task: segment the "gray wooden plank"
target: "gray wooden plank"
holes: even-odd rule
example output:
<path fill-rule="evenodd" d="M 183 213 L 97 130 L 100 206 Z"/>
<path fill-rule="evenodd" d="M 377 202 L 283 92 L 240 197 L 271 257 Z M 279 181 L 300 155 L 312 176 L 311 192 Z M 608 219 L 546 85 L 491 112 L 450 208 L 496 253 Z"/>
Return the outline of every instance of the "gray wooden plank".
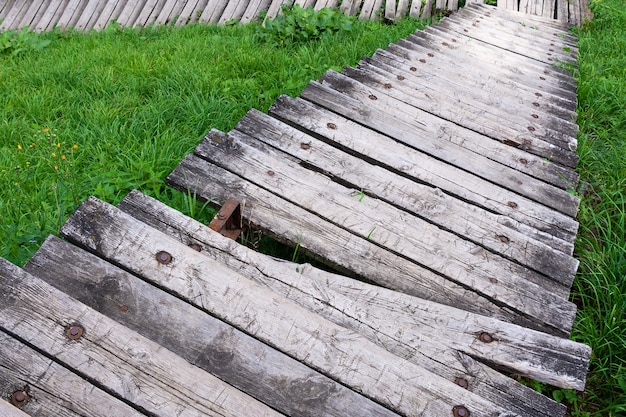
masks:
<path fill-rule="evenodd" d="M 238 21 L 241 17 L 245 11 L 250 1 L 251 0 L 229 0 L 227 5 L 223 13 L 218 22 L 220 24 L 225 24 L 231 21 Z"/>
<path fill-rule="evenodd" d="M 160 2 L 160 0 L 140 0 L 144 3 L 138 16 L 133 25 L 138 27 L 143 26 L 147 26 L 150 18 L 154 10 Z"/>
<path fill-rule="evenodd" d="M 13 3 L 16 0 L 0 0 L 0 19 L 4 19 L 4 18 L 8 12 L 8 10 L 12 7 Z"/>
<path fill-rule="evenodd" d="M 281 11 L 281 6 L 286 5 L 290 6 L 293 4 L 293 0 L 272 0 L 272 1 L 268 9 L 268 11 L 266 15 L 266 19 L 272 19 L 276 17 Z"/>
<path fill-rule="evenodd" d="M 89 22 L 95 22 L 97 19 L 104 6 L 105 2 L 98 0 L 90 0 L 85 7 L 78 20 L 76 23 L 75 27 L 77 30 L 84 31 L 89 29 Z"/>
<path fill-rule="evenodd" d="M 421 0 L 411 0 L 411 5 L 409 14 L 411 18 L 418 19 L 421 17 L 420 10 L 421 12 Z"/>
<path fill-rule="evenodd" d="M 359 15 L 359 19 L 371 19 L 372 16 L 375 11 L 375 6 L 376 0 L 363 0 L 363 2 Z"/>
<path fill-rule="evenodd" d="M 396 0 L 385 0 L 385 5 L 384 16 L 386 20 L 395 21 L 396 19 Z"/>
<path fill-rule="evenodd" d="M 206 4 L 208 0 L 188 0 L 180 13 L 179 19 L 176 21 L 176 25 L 179 26 L 187 24 L 192 23 L 198 20 L 198 12 L 202 13 L 201 12 Z"/>
<path fill-rule="evenodd" d="M 56 22 L 55 17 L 56 13 L 62 10 L 62 5 L 68 1 L 66 0 L 51 0 L 46 9 L 44 13 L 36 24 L 34 28 L 35 31 L 39 32 L 47 30 L 51 30 Z"/>
<path fill-rule="evenodd" d="M 91 236 L 95 236 L 98 252 L 106 258 L 165 287 L 187 301 L 196 305 L 312 367 L 317 369 L 401 414 L 408 416 L 449 416 L 453 408 L 462 405 L 474 416 L 492 416 L 494 412 L 505 414 L 507 410 L 459 386 L 394 355 L 374 344 L 359 334 L 331 322 L 243 276 L 110 206 L 96 205 L 92 198 L 78 210 L 63 227 L 63 233 L 93 250 L 97 248 Z M 166 250 L 171 254 L 173 262 L 161 266 L 154 258 L 155 251 Z M 103 220 L 85 225 L 88 218 Z"/>
<path fill-rule="evenodd" d="M 136 191 L 131 191 L 117 207 L 185 244 L 192 242 L 200 247 L 201 253 L 258 282 L 268 286 L 282 295 L 338 324 L 351 328 L 384 348 L 449 380 L 454 380 L 461 376 L 471 378 L 467 388 L 475 393 L 513 410 L 520 415 L 564 415 L 565 407 L 492 370 L 484 364 L 469 360 L 461 350 L 462 342 L 449 348 L 439 343 L 443 336 L 432 341 L 427 323 L 432 320 L 439 321 L 444 317 L 451 321 L 456 321 L 455 309 L 448 309 L 441 305 L 379 288 L 356 280 L 323 271 L 306 264 L 296 264 L 268 257 L 241 245 L 237 245 L 206 227 L 159 202 Z M 559 345 L 558 354 L 548 354 L 551 358 L 570 355 L 588 359 L 588 349 L 575 343 L 538 333 L 531 336 L 542 340 L 541 346 L 535 346 L 526 335 L 519 341 L 501 337 L 499 343 L 527 347 L 531 351 L 542 351 L 545 346 Z M 419 338 L 419 345 L 410 337 L 403 338 L 391 337 L 391 333 L 399 334 L 395 325 L 387 326 L 374 325 L 370 319 L 377 315 L 377 308 L 389 309 L 419 323 L 408 324 L 409 332 L 417 330 L 428 339 Z M 476 336 L 468 324 L 471 320 L 480 329 L 489 328 L 493 334 L 514 335 L 516 326 L 464 312 L 463 317 L 453 326 L 472 340 Z M 387 313 L 382 313 L 387 324 L 394 322 Z M 449 340 L 463 340 L 466 336 L 453 336 Z M 524 359 L 513 364 L 522 368 Z M 443 327 L 441 321 L 432 328 Z M 577 373 L 584 372 L 585 365 L 582 361 L 583 366 Z M 406 318 L 396 323 L 406 323 Z M 556 375 L 556 379 L 562 379 L 562 375 Z M 357 309 L 362 313 L 352 314 Z M 555 374 L 554 370 L 546 372 Z"/>
<path fill-rule="evenodd" d="M 311 82 L 302 93 L 302 97 L 315 103 L 365 124 L 371 129 L 381 131 L 410 146 L 459 168 L 475 174 L 493 183 L 508 189 L 571 217 L 575 216 L 580 202 L 578 198 L 560 189 L 496 162 L 492 156 L 500 151 L 492 141 L 472 131 L 413 107 L 378 91 L 374 94 L 367 86 L 333 71 L 328 71 L 321 79 L 321 83 Z M 359 108 L 368 110 L 356 112 L 351 108 L 340 107 L 339 102 L 351 101 L 359 102 Z M 560 148 L 554 147 L 549 154 L 540 155 L 549 158 L 555 155 L 562 155 Z M 471 137 L 471 143 L 464 140 Z M 507 145 L 499 145 L 506 149 Z"/>
<path fill-rule="evenodd" d="M 155 5 L 154 9 L 151 12 L 144 26 L 148 26 L 153 24 L 156 23 L 156 20 L 167 0 L 158 0 L 158 1 Z"/>
<path fill-rule="evenodd" d="M 447 99 L 449 103 L 462 103 L 474 109 L 473 113 L 491 115 L 499 120 L 510 120 L 523 126 L 525 130 L 535 122 L 533 114 L 542 120 L 554 122 L 554 125 L 568 124 L 557 111 L 555 116 L 552 108 L 537 101 L 534 95 L 523 99 L 519 97 L 510 97 L 497 85 L 491 85 L 485 82 L 480 84 L 481 88 L 470 88 L 479 84 L 479 80 L 462 79 L 445 71 L 433 71 L 433 66 L 426 67 L 382 51 L 377 53 L 371 58 L 365 58 L 358 64 L 358 68 L 364 68 L 382 75 L 393 76 L 396 84 L 400 84 L 411 91 L 418 91 L 436 99 Z M 516 165 L 515 168 L 563 189 L 574 189 L 580 177 L 573 169 L 556 164 L 512 146 L 509 152 L 518 155 L 517 160 L 522 159 L 526 160 L 528 164 Z M 499 90 L 501 94 L 497 95 L 490 93 L 494 89 Z M 507 166 L 506 161 L 499 161 Z"/>
<path fill-rule="evenodd" d="M 286 415 L 295 416 L 345 417 L 357 408 L 362 417 L 392 417 L 396 414 L 240 331 L 90 253 L 57 238 L 50 236 L 25 267 L 25 270 L 145 337 L 172 351 L 192 364 L 201 368 Z"/>
<path fill-rule="evenodd" d="M 409 216 L 376 199 L 354 199 L 354 190 L 336 184 L 324 176 L 297 168 L 296 162 L 287 162 L 283 156 L 279 156 L 258 144 L 253 147 L 242 141 L 242 135 L 232 131 L 230 139 L 217 133 L 212 134 L 195 149 L 196 154 L 245 178 L 252 178 L 261 186 L 305 208 L 319 217 L 324 218 L 360 237 L 386 248 L 471 289 L 488 298 L 495 299 L 526 316 L 559 329 L 568 329 L 575 312 L 575 306 L 554 293 L 539 286 L 533 272 L 486 252 L 476 251 L 476 246 L 417 218 Z M 350 210 L 352 216 L 346 217 L 345 208 Z M 230 147 L 237 149 L 235 153 L 226 151 Z M 497 275 L 497 284 L 492 280 Z"/>
<path fill-rule="evenodd" d="M 398 2 L 395 16 L 395 20 L 400 20 L 408 16 L 409 8 L 409 0 L 398 0 Z"/>
<path fill-rule="evenodd" d="M 80 0 L 69 0 L 63 12 L 58 21 L 57 25 L 62 29 L 67 29 L 73 26 L 77 20 L 80 15 L 82 8 L 85 4 Z"/>
<path fill-rule="evenodd" d="M 18 2 L 13 3 L 4 17 L 4 19 L 0 25 L 0 30 L 8 30 L 15 29 L 18 27 L 22 17 L 28 10 L 29 3 L 27 2 L 18 1 Z"/>
<path fill-rule="evenodd" d="M 353 15 L 356 13 L 355 0 L 344 0 L 346 1 L 342 1 L 339 7 L 342 12 L 347 15 Z"/>
<path fill-rule="evenodd" d="M 93 29 L 107 5 L 107 2 L 97 2 L 97 5 L 90 19 L 86 22 L 84 26 L 84 30 L 87 31 Z"/>
<path fill-rule="evenodd" d="M 120 14 L 123 10 L 128 0 L 111 0 L 106 2 L 106 4 L 99 17 L 93 26 L 94 30 L 99 30 L 104 29 L 112 20 L 117 20 Z"/>
<path fill-rule="evenodd" d="M 422 19 L 427 19 L 431 17 L 432 16 L 432 12 L 434 0 L 426 0 L 424 4 L 423 5 L 421 16 Z"/>
<path fill-rule="evenodd" d="M 160 11 L 155 21 L 156 24 L 160 24 L 162 25 L 171 23 L 171 22 L 174 17 L 173 13 L 175 8 L 182 1 L 178 0 L 167 0 Z"/>
<path fill-rule="evenodd" d="M 228 0 L 209 0 L 204 10 L 199 19 L 199 22 L 204 23 L 217 23 L 222 15 L 225 9 L 228 5 Z"/>
<path fill-rule="evenodd" d="M 512 228 L 527 236 L 571 255 L 573 248 L 572 244 L 565 244 L 563 240 L 554 237 L 552 233 L 542 232 L 536 227 L 541 227 L 545 230 L 550 230 L 554 227 L 538 223 L 546 221 L 546 213 L 532 214 L 523 203 L 510 204 L 506 197 L 498 204 L 494 198 L 497 194 L 495 188 L 491 198 L 484 194 L 490 187 L 484 184 L 474 188 L 470 185 L 474 181 L 464 184 L 454 178 L 462 178 L 464 174 L 454 171 L 446 175 L 447 167 L 414 150 L 396 143 L 391 139 L 361 126 L 336 114 L 301 99 L 293 99 L 283 96 L 270 108 L 271 114 L 308 132 L 337 147 L 366 160 L 374 160 L 379 165 L 390 171 L 395 172 L 410 179 L 415 183 L 423 183 L 436 188 L 433 193 L 443 198 L 436 190 L 440 189 L 453 196 L 459 196 L 463 200 L 484 208 L 486 212 L 497 213 L 493 221 L 507 227 Z M 388 149 L 383 155 L 376 149 Z M 327 128 L 329 123 L 334 129 Z M 416 207 L 423 206 L 416 202 Z M 369 184 L 363 188 L 370 189 Z M 541 220 L 533 220 L 535 216 Z"/>
<path fill-rule="evenodd" d="M 248 23 L 258 19 L 259 15 L 262 11 L 267 10 L 271 3 L 271 0 L 252 0 L 244 12 L 241 18 L 240 23 Z"/>
<path fill-rule="evenodd" d="M 34 26 L 37 21 L 35 17 L 40 14 L 40 10 L 45 10 L 49 1 L 50 0 L 40 0 L 38 1 L 32 1 L 26 12 L 19 23 L 19 27 Z"/>
<path fill-rule="evenodd" d="M 242 415 L 279 416 L 277 412 L 187 362 L 173 353 L 73 299 L 66 294 L 0 258 L 0 286 L 4 289 L 0 295 L 0 328 L 28 342 L 36 349 L 52 354 L 57 362 L 90 380 L 150 415 L 159 416 L 238 416 Z M 85 330 L 78 340 L 69 340 L 65 333 L 70 327 L 78 324 Z"/>
<path fill-rule="evenodd" d="M 29 401 L 21 407 L 20 415 L 29 415 L 35 417 L 77 417 L 82 416 L 99 417 L 122 416 L 135 417 L 144 416 L 144 414 L 105 392 L 82 377 L 72 372 L 60 364 L 36 351 L 0 330 L 0 393 L 3 398 L 10 398 L 15 391 L 25 390 L 29 397 Z M 19 414 L 11 414 L 11 410 L 4 410 L 0 402 L 0 414 L 4 417 Z M 19 412 L 18 408 L 12 407 L 15 412 Z"/>
<path fill-rule="evenodd" d="M 139 16 L 145 8 L 147 3 L 146 0 L 129 0 L 124 6 L 121 10 L 117 18 L 117 22 L 120 26 L 125 27 L 130 27 L 134 26 Z"/>

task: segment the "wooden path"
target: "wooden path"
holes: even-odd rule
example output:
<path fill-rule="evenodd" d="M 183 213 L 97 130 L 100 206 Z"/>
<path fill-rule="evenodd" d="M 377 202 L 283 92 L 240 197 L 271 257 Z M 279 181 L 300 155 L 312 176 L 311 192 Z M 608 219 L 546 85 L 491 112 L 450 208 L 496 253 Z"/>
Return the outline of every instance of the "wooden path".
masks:
<path fill-rule="evenodd" d="M 564 417 L 566 407 L 518 382 L 524 376 L 559 387 L 583 390 L 591 352 L 588 346 L 568 340 L 577 307 L 567 300 L 578 263 L 572 256 L 579 200 L 568 191 L 577 187 L 575 80 L 554 63 L 576 63 L 576 39 L 559 23 L 536 17 L 524 17 L 483 5 L 473 5 L 434 26 L 403 39 L 342 72 L 329 71 L 296 98 L 280 97 L 267 115 L 252 109 L 230 133 L 212 130 L 168 177 L 169 184 L 222 206 L 212 224 L 257 228 L 333 266 L 340 274 L 263 255 L 134 190 L 116 207 L 93 198 L 86 201 L 60 230 L 64 240 L 51 236 L 23 269 L 0 259 L 0 416 L 295 416 Z M 242 218 L 229 217 L 237 201 Z"/>
<path fill-rule="evenodd" d="M 416 18 L 428 18 L 440 11 L 457 11 L 460 0 L 424 0 L 397 0 L 391 1 L 375 0 L 199 0 L 0 0 L 0 30 L 13 30 L 28 27 L 34 31 L 46 31 L 57 27 L 64 29 L 71 27 L 81 31 L 102 30 L 114 20 L 123 27 L 139 27 L 155 24 L 160 25 L 169 24 L 182 25 L 195 22 L 224 24 L 239 21 L 245 23 L 258 19 L 261 13 L 265 13 L 270 18 L 275 17 L 283 4 L 288 5 L 297 4 L 303 7 L 313 7 L 317 10 L 326 7 L 338 7 L 346 14 L 357 16 L 362 19 L 377 19 L 381 17 L 394 21 L 409 15 Z M 589 14 L 586 0 L 498 0 L 498 7 L 506 9 L 541 16 L 577 25 Z M 467 3 L 483 3 L 485 0 L 466 0 Z"/>

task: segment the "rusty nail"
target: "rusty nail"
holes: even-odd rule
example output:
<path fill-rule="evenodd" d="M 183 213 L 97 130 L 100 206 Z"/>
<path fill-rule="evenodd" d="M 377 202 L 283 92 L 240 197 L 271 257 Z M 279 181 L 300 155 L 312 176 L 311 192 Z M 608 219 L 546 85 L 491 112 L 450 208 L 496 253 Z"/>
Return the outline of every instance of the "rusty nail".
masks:
<path fill-rule="evenodd" d="M 537 119 L 540 117 L 536 114 L 531 114 L 531 117 L 535 119 Z"/>
<path fill-rule="evenodd" d="M 202 248 L 201 245 L 200 245 L 196 243 L 191 243 L 187 246 L 194 250 L 198 252 L 201 252 Z"/>
<path fill-rule="evenodd" d="M 333 123 L 327 123 L 327 128 L 334 130 L 338 127 Z"/>
<path fill-rule="evenodd" d="M 548 54 L 547 52 L 547 56 L 551 56 L 553 54 L 549 52 Z"/>
<path fill-rule="evenodd" d="M 427 56 L 430 57 L 434 57 L 434 54 L 432 53 L 428 53 Z"/>
<path fill-rule="evenodd" d="M 448 46 L 450 45 L 446 42 L 442 42 L 442 45 L 444 46 Z"/>
<path fill-rule="evenodd" d="M 541 80 L 546 80 L 546 78 L 541 76 L 538 78 Z"/>
<path fill-rule="evenodd" d="M 490 278 L 490 282 L 493 284 L 497 284 L 498 282 L 499 281 L 495 278 Z"/>
<path fill-rule="evenodd" d="M 271 170 L 268 170 L 267 173 L 267 175 L 272 176 L 276 175 L 275 174 L 275 172 Z"/>
<path fill-rule="evenodd" d="M 398 74 L 397 79 L 401 81 L 405 79 L 405 77 L 400 75 L 399 76 Z"/>
<path fill-rule="evenodd" d="M 552 52 L 555 50 L 551 48 L 550 47 L 549 51 Z M 552 46 L 554 45 L 552 44 L 551 44 Z"/>
<path fill-rule="evenodd" d="M 456 384 L 465 389 L 468 389 L 469 385 L 468 381 L 465 379 L 460 377 L 455 379 L 455 384 Z"/>
<path fill-rule="evenodd" d="M 384 83 L 384 87 L 388 89 L 391 89 L 392 88 L 392 84 L 390 83 L 386 83 L 385 85 Z"/>
<path fill-rule="evenodd" d="M 124 305 L 121 305 L 119 308 L 120 311 L 125 313 L 129 310 L 128 306 Z"/>
<path fill-rule="evenodd" d="M 411 66 L 410 71 L 414 72 L 418 70 L 417 69 L 416 67 L 412 67 Z"/>
<path fill-rule="evenodd" d="M 225 218 L 225 214 L 221 211 L 217 213 L 217 217 L 220 219 L 221 219 Z"/>
<path fill-rule="evenodd" d="M 419 59 L 419 62 L 422 63 L 426 63 L 426 60 L 424 59 Z"/>
<path fill-rule="evenodd" d="M 466 29 L 464 29 L 464 32 L 468 32 L 468 30 Z"/>
<path fill-rule="evenodd" d="M 159 251 L 156 255 L 155 257 L 157 261 L 161 264 L 162 264 L 166 265 L 170 263 L 172 259 L 172 257 L 168 252 L 164 251 Z"/>
<path fill-rule="evenodd" d="M 512 201 L 510 201 L 506 204 L 510 207 L 513 208 L 517 208 L 518 206 L 518 204 Z"/>
<path fill-rule="evenodd" d="M 535 130 L 535 128 L 531 126 L 528 126 L 527 128 L 530 132 L 534 132 Z"/>
<path fill-rule="evenodd" d="M 555 44 L 553 43 L 551 43 L 550 46 L 555 46 Z"/>
<path fill-rule="evenodd" d="M 11 397 L 11 402 L 14 406 L 19 407 L 21 407 L 26 404 L 29 400 L 29 396 L 27 392 L 23 390 L 18 390 L 13 393 Z"/>
<path fill-rule="evenodd" d="M 82 326 L 78 325 L 72 325 L 67 328 L 65 333 L 68 338 L 72 340 L 76 340 L 80 338 L 83 334 L 84 330 Z"/>
<path fill-rule="evenodd" d="M 458 41 L 457 40 L 453 38 L 450 40 L 454 43 Z"/>
<path fill-rule="evenodd" d="M 507 236 L 503 235 L 498 235 L 497 238 L 503 243 L 509 243 L 510 241 L 510 240 Z"/>
<path fill-rule="evenodd" d="M 532 144 L 531 140 L 527 139 L 525 139 L 522 141 L 523 145 L 524 145 L 528 146 Z"/>
<path fill-rule="evenodd" d="M 528 163 L 527 159 L 523 158 L 520 158 L 519 161 L 521 164 L 526 165 Z"/>
<path fill-rule="evenodd" d="M 377 97 L 374 95 L 369 95 L 369 99 L 373 100 L 377 100 Z"/>
<path fill-rule="evenodd" d="M 481 332 L 478 337 L 481 342 L 487 343 L 491 343 L 493 340 L 493 338 L 489 333 L 485 332 Z"/>
<path fill-rule="evenodd" d="M 312 146 L 308 143 L 301 143 L 300 145 L 301 149 L 306 150 L 310 149 L 311 147 Z"/>
<path fill-rule="evenodd" d="M 471 415 L 470 414 L 469 410 L 465 407 L 461 405 L 458 405 L 453 407 L 453 416 L 456 417 L 468 417 Z"/>
<path fill-rule="evenodd" d="M 533 102 L 532 104 L 536 107 L 540 107 L 540 104 L 537 102 Z"/>
<path fill-rule="evenodd" d="M 540 97 L 542 97 L 542 94 L 538 92 L 537 93 L 536 91 L 535 96 Z"/>

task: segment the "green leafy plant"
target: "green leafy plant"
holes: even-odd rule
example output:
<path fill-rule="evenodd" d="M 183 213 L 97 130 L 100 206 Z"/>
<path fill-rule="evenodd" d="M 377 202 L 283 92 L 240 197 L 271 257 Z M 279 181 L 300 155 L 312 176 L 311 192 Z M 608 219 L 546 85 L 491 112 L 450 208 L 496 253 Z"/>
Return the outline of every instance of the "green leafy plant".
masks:
<path fill-rule="evenodd" d="M 21 54 L 28 51 L 39 51 L 47 47 L 51 43 L 51 39 L 42 39 L 40 35 L 29 31 L 27 26 L 19 31 L 13 31 L 13 30 L 0 33 L 0 54 L 4 54 L 14 56 Z"/>
<path fill-rule="evenodd" d="M 326 8 L 316 11 L 312 8 L 303 8 L 297 4 L 291 7 L 287 6 L 283 6 L 282 13 L 277 16 L 273 19 L 267 19 L 262 27 L 262 36 L 280 45 L 305 42 L 319 39 L 328 33 L 347 32 L 351 32 L 353 27 L 354 18 L 343 14 L 340 10 L 331 8 Z"/>

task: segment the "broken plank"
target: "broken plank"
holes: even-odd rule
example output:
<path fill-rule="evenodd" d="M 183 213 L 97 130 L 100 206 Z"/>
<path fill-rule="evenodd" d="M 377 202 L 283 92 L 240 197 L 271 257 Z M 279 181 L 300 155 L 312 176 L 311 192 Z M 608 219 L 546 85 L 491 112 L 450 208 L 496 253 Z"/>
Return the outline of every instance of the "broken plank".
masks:
<path fill-rule="evenodd" d="M 498 157 L 488 154 L 492 140 L 467 129 L 401 102 L 381 92 L 374 94 L 370 88 L 352 79 L 329 70 L 322 78 L 322 82 L 311 82 L 300 95 L 306 99 L 365 125 L 373 130 L 379 131 L 409 146 L 454 166 L 472 173 L 484 179 L 558 211 L 568 216 L 575 216 L 580 202 L 578 198 L 562 190 L 494 161 Z M 552 156 L 556 155 L 559 148 L 554 147 Z M 492 154 L 497 154 L 499 150 L 495 145 Z M 477 147 L 485 150 L 485 152 L 476 152 Z M 566 157 L 562 152 L 557 154 Z"/>
<path fill-rule="evenodd" d="M 449 194 L 459 196 L 460 200 L 469 201 L 492 212 L 499 213 L 498 222 L 508 227 L 516 229 L 530 237 L 569 254 L 573 252 L 573 245 L 555 237 L 561 221 L 568 222 L 565 217 L 512 194 L 501 195 L 502 190 L 478 179 L 467 178 L 463 183 L 456 180 L 465 174 L 414 150 L 396 142 L 389 138 L 307 101 L 281 96 L 269 110 L 272 114 L 293 125 L 305 130 L 313 135 L 362 159 L 374 161 L 387 170 L 412 179 L 416 183 L 424 183 L 435 188 L 435 194 L 444 194 L 437 191 L 439 188 Z M 387 149 L 383 154 L 378 149 Z"/>
<path fill-rule="evenodd" d="M 328 321 L 230 269 L 112 207 L 91 199 L 80 207 L 62 228 L 62 233 L 113 262 L 167 289 L 180 297 L 312 367 L 319 370 L 357 391 L 406 416 L 448 416 L 454 407 L 462 404 L 473 416 L 491 416 L 507 412 L 501 406 L 490 402 L 373 344 L 359 334 Z M 166 249 L 173 260 L 166 265 L 159 264 L 153 254 Z"/>
<path fill-rule="evenodd" d="M 20 408 L 25 412 L 34 417 L 46 417 L 50 416 L 61 417 L 76 417 L 81 416 L 100 417 L 121 416 L 136 417 L 145 415 L 122 401 L 106 393 L 82 377 L 5 333 L 0 330 L 0 392 L 3 398 L 10 398 L 15 391 L 24 390 L 28 394 L 29 400 Z M 2 412 L 3 417 L 8 415 Z"/>
<path fill-rule="evenodd" d="M 118 207 L 139 220 L 161 230 L 185 244 L 192 242 L 203 254 L 256 281 L 270 287 L 284 296 L 338 324 L 348 327 L 362 334 L 373 342 L 395 354 L 451 381 L 461 378 L 467 378 L 468 390 L 514 411 L 521 416 L 547 415 L 551 417 L 564 415 L 565 407 L 474 360 L 459 351 L 464 343 L 447 348 L 429 337 L 430 329 L 423 330 L 422 325 L 408 325 L 427 336 L 423 338 L 397 337 L 403 330 L 396 328 L 388 332 L 384 329 L 371 327 L 369 309 L 390 301 L 392 306 L 403 314 L 422 322 L 418 317 L 427 316 L 436 321 L 444 317 L 452 317 L 442 310 L 442 304 L 430 309 L 433 304 L 424 300 L 414 299 L 418 307 L 404 308 L 406 304 L 396 302 L 402 296 L 393 291 L 388 291 L 351 279 L 322 271 L 307 264 L 300 265 L 271 258 L 224 238 L 206 227 L 159 202 L 136 191 L 131 191 Z M 588 356 L 588 349 L 580 345 L 557 338 L 555 342 L 539 343 L 538 347 L 525 336 L 519 344 L 523 356 L 534 350 L 542 351 L 548 344 L 561 353 L 550 353 L 551 358 L 571 355 L 582 360 L 578 372 L 585 369 L 585 360 Z M 513 334 L 502 327 L 517 327 L 476 315 L 476 324 L 483 332 L 487 327 L 495 334 Z M 544 361 L 540 365 L 544 370 L 542 379 L 551 374 L 563 382 L 567 379 L 562 372 L 563 367 Z M 465 323 L 461 332 L 473 340 L 476 336 L 468 326 L 470 314 L 463 312 L 464 318 L 458 323 Z M 517 345 L 518 341 L 506 340 L 511 336 L 499 337 L 498 344 Z M 345 301 L 350 309 L 357 309 L 359 313 L 348 318 Z M 519 372 L 526 366 L 523 359 L 513 364 Z M 552 338 L 544 334 L 537 334 L 538 341 Z M 490 353 L 497 357 L 500 346 Z M 493 323 L 497 323 L 498 330 L 494 330 Z M 545 367 L 554 365 L 553 371 Z M 392 322 L 385 317 L 387 324 Z M 385 298 L 386 292 L 391 299 Z M 576 369 L 570 365 L 568 369 Z"/>
<path fill-rule="evenodd" d="M 94 255 L 51 235 L 25 267 L 26 271 L 44 280 L 62 291 L 175 353 L 195 365 L 286 415 L 295 416 L 345 416 L 358 407 L 360 415 L 371 417 L 392 417 L 397 415 L 257 340 Z"/>
<path fill-rule="evenodd" d="M 302 168 L 257 143 L 252 147 L 243 136 L 233 131 L 227 136 L 214 131 L 195 150 L 195 154 L 261 186 L 364 239 L 377 244 L 416 262 L 445 276 L 449 279 L 500 303 L 538 322 L 566 331 L 570 329 L 575 312 L 575 306 L 553 293 L 554 285 L 547 290 L 538 285 L 538 281 L 551 285 L 531 271 L 485 251 L 476 252 L 474 245 L 420 219 L 398 210 L 381 201 L 370 198 L 360 201 L 352 195 L 355 190 L 347 189 L 323 176 Z M 346 208 L 352 214 L 347 217 Z"/>
<path fill-rule="evenodd" d="M 0 258 L 0 286 L 4 289 L 0 295 L 0 328 L 24 340 L 37 349 L 54 356 L 57 362 L 103 387 L 109 392 L 155 416 L 196 416 L 201 415 L 238 416 L 242 415 L 275 416 L 280 415 L 264 405 L 187 362 L 178 356 L 73 299 L 66 294 Z M 82 336 L 75 340 L 69 340 L 65 333 L 72 326 L 79 326 L 83 329 Z"/>

